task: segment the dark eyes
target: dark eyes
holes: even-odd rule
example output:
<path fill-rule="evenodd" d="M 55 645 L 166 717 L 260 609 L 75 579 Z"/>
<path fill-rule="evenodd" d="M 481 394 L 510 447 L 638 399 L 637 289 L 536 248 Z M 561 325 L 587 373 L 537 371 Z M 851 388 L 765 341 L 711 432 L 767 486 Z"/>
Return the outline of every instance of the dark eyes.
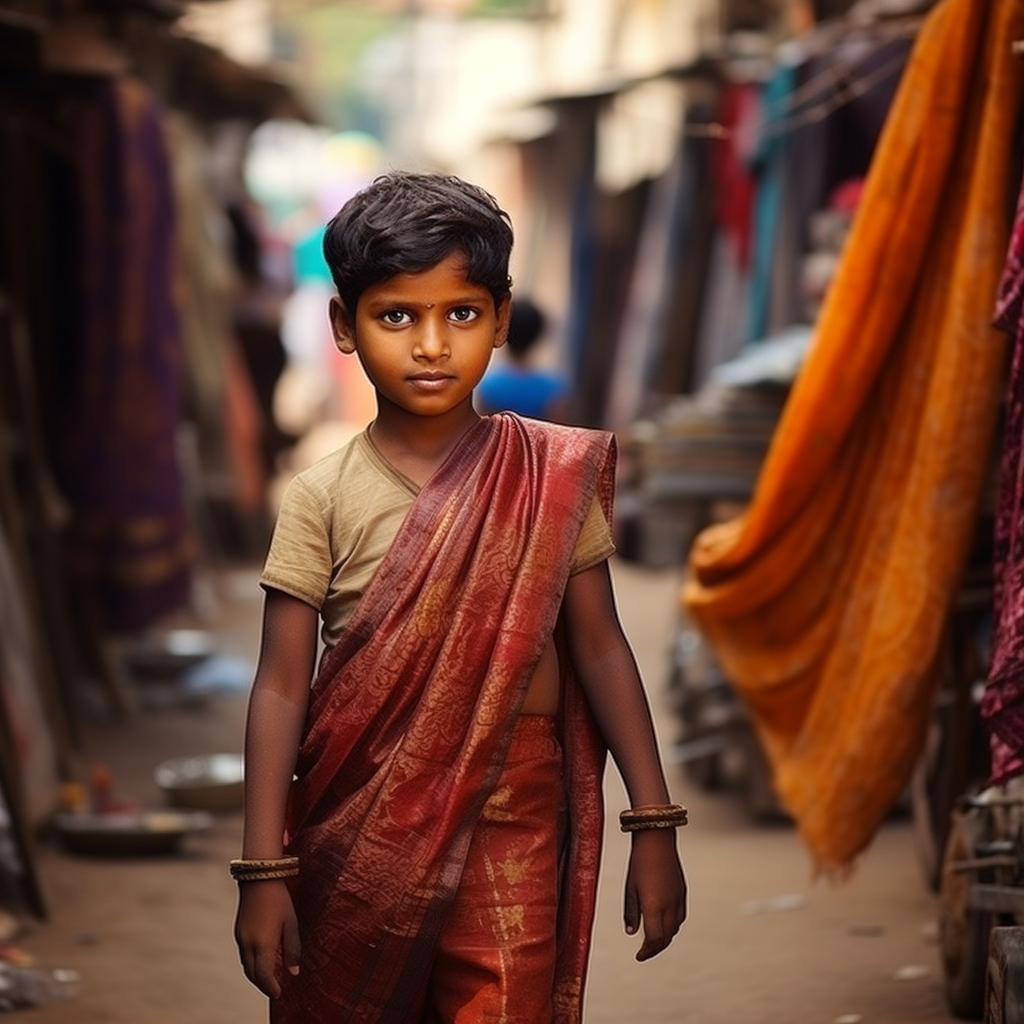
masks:
<path fill-rule="evenodd" d="M 463 324 L 473 323 L 480 315 L 479 310 L 469 306 L 455 306 L 447 314 L 447 318 L 454 323 Z M 390 309 L 380 314 L 380 320 L 388 326 L 405 326 L 411 323 L 413 319 L 412 315 L 404 309 Z"/>

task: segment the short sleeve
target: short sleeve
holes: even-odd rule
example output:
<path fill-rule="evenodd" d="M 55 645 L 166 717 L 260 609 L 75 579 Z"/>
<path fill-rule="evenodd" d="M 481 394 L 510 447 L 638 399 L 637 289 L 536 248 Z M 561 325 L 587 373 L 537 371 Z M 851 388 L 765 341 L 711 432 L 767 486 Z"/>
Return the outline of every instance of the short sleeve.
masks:
<path fill-rule="evenodd" d="M 321 611 L 328 592 L 333 568 L 327 524 L 328 512 L 301 478 L 296 477 L 288 485 L 282 497 L 268 553 L 259 582 L 262 587 L 276 589 L 301 599 Z"/>
<path fill-rule="evenodd" d="M 611 527 L 604 515 L 598 498 L 595 496 L 583 525 L 573 556 L 570 572 L 573 575 L 590 568 L 609 558 L 615 551 L 611 533 Z"/>

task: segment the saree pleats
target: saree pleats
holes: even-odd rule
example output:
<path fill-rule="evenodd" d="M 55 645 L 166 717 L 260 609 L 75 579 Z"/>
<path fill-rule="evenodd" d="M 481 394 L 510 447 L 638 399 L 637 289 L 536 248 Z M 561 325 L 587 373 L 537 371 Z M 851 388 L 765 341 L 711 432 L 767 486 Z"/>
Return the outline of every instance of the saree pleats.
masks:
<path fill-rule="evenodd" d="M 478 820 L 452 911 L 443 929 L 431 981 L 428 1013 L 423 1024 L 552 1024 L 557 908 L 557 825 L 562 797 L 561 751 L 554 733 L 554 722 L 546 716 L 523 715 L 518 719 L 504 769 Z"/>
<path fill-rule="evenodd" d="M 478 818 L 503 769 L 509 738 L 530 678 L 548 639 L 553 635 L 577 537 L 596 494 L 610 515 L 615 451 L 610 436 L 535 423 L 505 414 L 480 421 L 421 492 L 338 643 L 328 654 L 315 682 L 289 806 L 289 849 L 300 856 L 303 869 L 293 894 L 304 941 L 301 974 L 271 1006 L 274 1022 L 419 1024 L 436 946 L 454 899 Z M 580 695 L 569 677 L 559 724 L 566 761 L 566 819 L 561 824 L 558 962 L 553 1002 L 566 1008 L 556 1021 L 577 1022 L 591 925 L 600 845 L 602 746 Z"/>
<path fill-rule="evenodd" d="M 908 780 L 922 741 L 936 682 L 935 666 L 946 614 L 972 540 L 1000 400 L 1005 341 L 990 325 L 1008 234 L 1007 198 L 1022 79 L 1022 62 L 1011 54 L 1010 41 L 1024 33 L 1022 0 L 944 0 L 926 17 L 886 122 L 842 261 L 817 325 L 814 343 L 781 418 L 749 508 L 740 519 L 704 530 L 692 549 L 681 601 L 711 641 L 730 680 L 746 701 L 772 764 L 776 788 L 820 869 L 843 868 L 864 848 Z"/>

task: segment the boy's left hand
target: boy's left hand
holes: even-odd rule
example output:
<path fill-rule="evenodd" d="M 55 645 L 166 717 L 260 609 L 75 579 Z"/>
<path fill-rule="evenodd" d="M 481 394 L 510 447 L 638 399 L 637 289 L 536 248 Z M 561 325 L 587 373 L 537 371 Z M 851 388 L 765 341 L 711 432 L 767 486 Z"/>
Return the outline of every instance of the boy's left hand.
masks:
<path fill-rule="evenodd" d="M 632 833 L 632 843 L 625 888 L 624 921 L 627 934 L 635 934 L 643 922 L 643 942 L 636 956 L 637 961 L 644 961 L 658 954 L 668 946 L 687 917 L 687 883 L 677 852 L 675 829 L 655 829 Z"/>

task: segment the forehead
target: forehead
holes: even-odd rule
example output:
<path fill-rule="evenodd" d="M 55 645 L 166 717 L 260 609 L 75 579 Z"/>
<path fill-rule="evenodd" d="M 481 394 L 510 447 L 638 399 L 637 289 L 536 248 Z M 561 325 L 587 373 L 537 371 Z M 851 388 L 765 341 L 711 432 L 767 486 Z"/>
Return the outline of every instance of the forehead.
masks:
<path fill-rule="evenodd" d="M 377 305 L 393 302 L 405 302 L 429 304 L 448 303 L 455 301 L 474 301 L 491 300 L 491 292 L 483 285 L 472 282 L 466 277 L 466 260 L 458 253 L 449 256 L 434 266 L 421 271 L 398 274 L 370 286 L 363 292 L 362 300 Z"/>

